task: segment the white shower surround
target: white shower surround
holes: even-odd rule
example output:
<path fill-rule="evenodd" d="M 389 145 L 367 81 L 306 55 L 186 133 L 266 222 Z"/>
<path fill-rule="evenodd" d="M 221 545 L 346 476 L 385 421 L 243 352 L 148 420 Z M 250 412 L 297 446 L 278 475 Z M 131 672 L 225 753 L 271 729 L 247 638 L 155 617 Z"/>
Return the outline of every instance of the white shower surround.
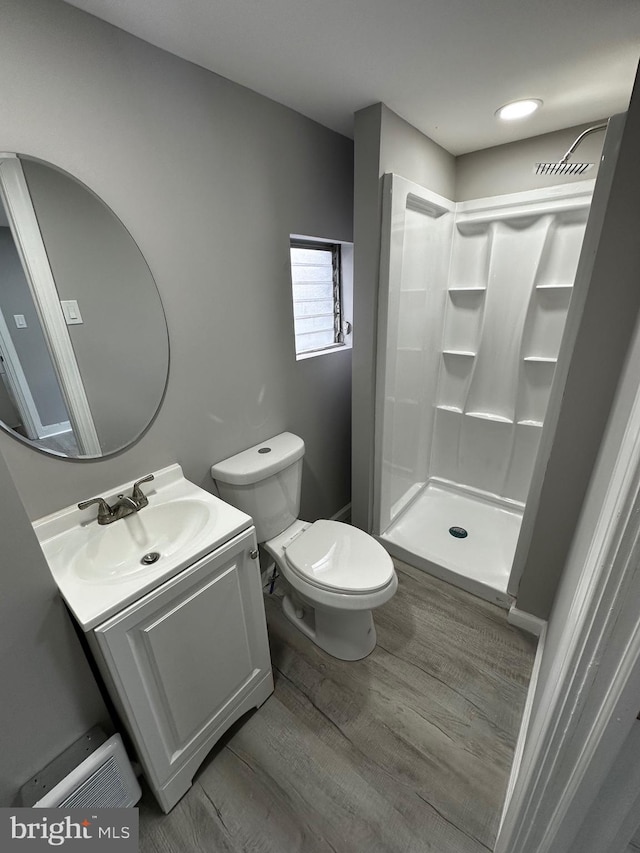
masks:
<path fill-rule="evenodd" d="M 536 457 L 594 185 L 593 180 L 457 204 L 397 175 L 384 175 L 381 272 L 380 277 L 374 497 L 375 532 L 393 554 L 506 607 L 510 605 L 507 585 Z M 450 526 L 463 526 L 470 535 L 457 540 L 447 532 Z"/>

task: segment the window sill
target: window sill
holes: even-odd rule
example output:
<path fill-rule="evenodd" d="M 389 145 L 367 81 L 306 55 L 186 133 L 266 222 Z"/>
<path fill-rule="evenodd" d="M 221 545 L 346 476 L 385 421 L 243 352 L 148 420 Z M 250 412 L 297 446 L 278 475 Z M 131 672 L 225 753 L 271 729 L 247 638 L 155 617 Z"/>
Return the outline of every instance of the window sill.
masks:
<path fill-rule="evenodd" d="M 346 350 L 351 350 L 352 348 L 351 341 L 340 344 L 336 344 L 335 346 L 327 347 L 322 349 L 310 351 L 302 353 L 296 353 L 296 361 L 299 361 L 326 355 L 337 352 L 342 352 Z"/>

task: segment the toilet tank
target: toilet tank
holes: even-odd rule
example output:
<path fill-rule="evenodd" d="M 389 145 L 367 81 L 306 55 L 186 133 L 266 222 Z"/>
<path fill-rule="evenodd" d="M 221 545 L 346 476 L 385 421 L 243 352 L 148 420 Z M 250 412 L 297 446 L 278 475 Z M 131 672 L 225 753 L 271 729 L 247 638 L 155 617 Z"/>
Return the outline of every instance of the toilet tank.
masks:
<path fill-rule="evenodd" d="M 264 542 L 281 533 L 299 517 L 302 469 L 302 459 L 305 449 L 303 440 L 287 431 L 211 466 L 211 475 L 216 483 L 221 499 L 252 516 L 256 529 L 258 542 Z"/>

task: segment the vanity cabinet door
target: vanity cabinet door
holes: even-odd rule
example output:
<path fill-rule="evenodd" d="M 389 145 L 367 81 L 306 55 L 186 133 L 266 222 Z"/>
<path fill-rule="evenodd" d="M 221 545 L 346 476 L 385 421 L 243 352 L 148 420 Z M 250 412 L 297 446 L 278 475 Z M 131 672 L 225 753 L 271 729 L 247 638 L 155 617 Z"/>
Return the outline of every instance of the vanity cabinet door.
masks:
<path fill-rule="evenodd" d="M 143 762 L 154 783 L 161 786 L 198 752 L 204 755 L 222 733 L 250 705 L 252 692 L 260 685 L 260 704 L 273 688 L 269 652 L 258 561 L 249 555 L 256 547 L 254 528 L 234 539 L 95 629 L 95 641 L 119 708 L 125 718 Z"/>

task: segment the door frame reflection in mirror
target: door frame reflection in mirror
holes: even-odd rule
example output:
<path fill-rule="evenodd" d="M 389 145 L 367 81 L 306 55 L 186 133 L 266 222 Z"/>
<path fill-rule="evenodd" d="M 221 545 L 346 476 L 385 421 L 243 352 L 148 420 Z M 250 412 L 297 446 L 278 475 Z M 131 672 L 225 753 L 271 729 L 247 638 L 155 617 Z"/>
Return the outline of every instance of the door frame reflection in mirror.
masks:
<path fill-rule="evenodd" d="M 3 378 L 12 402 L 15 406 L 20 417 L 25 433 L 30 440 L 37 440 L 58 433 L 63 430 L 71 430 L 70 421 L 52 426 L 43 425 L 20 361 L 3 314 L 2 306 L 0 306 L 0 356 Z"/>
<path fill-rule="evenodd" d="M 50 285 L 49 296 L 60 328 L 72 347 L 73 364 L 80 376 L 100 446 L 98 452 L 88 453 L 79 447 L 51 350 L 52 335 L 46 338 L 41 300 L 37 301 L 30 268 L 34 260 L 14 214 L 14 228 L 10 228 L 9 200 L 0 193 L 0 307 L 6 323 L 0 323 L 0 357 L 2 357 L 2 330 L 14 349 L 16 369 L 11 377 L 8 357 L 0 361 L 0 429 L 36 451 L 71 461 L 91 461 L 115 455 L 139 440 L 155 420 L 166 393 L 170 364 L 170 345 L 166 316 L 155 278 L 135 239 L 117 215 L 93 190 L 65 170 L 39 158 L 14 152 L 0 156 L 0 175 L 10 173 L 12 166 L 2 167 L 5 160 L 20 166 L 24 180 L 22 197 L 31 201 L 33 233 L 41 240 Z M 30 395 L 35 406 L 30 431 L 27 427 L 28 414 L 21 416 Z M 28 384 L 22 399 L 12 391 L 12 379 L 18 391 L 21 378 Z"/>
<path fill-rule="evenodd" d="M 10 228 L 22 265 L 69 416 L 80 455 L 92 457 L 102 457 L 102 451 L 60 302 L 58 293 L 38 224 L 34 208 L 19 157 L 11 153 L 0 153 L 0 198 L 4 204 Z M 31 429 L 38 433 L 37 424 L 24 425 L 27 432 Z M 20 381 L 18 371 L 13 379 Z M 25 394 L 24 403 L 28 406 L 29 401 Z"/>

